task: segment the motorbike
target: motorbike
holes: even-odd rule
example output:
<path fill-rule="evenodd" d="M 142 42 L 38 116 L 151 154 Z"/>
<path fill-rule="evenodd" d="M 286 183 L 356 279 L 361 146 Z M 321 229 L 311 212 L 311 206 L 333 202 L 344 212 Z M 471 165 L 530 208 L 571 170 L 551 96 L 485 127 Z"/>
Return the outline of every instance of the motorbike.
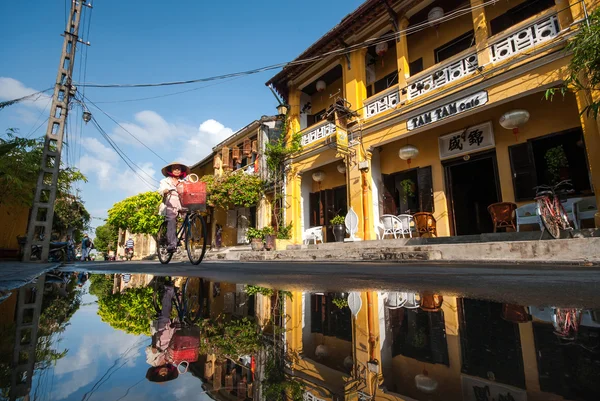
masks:
<path fill-rule="evenodd" d="M 132 248 L 126 248 L 125 251 L 125 256 L 126 260 L 131 261 L 133 257 L 133 253 L 134 253 Z"/>
<path fill-rule="evenodd" d="M 68 242 L 63 242 L 54 241 L 50 243 L 50 248 L 48 258 L 48 262 L 65 262 L 67 258 L 67 250 Z M 33 256 L 40 261 L 42 252 L 42 247 L 36 244 L 32 245 L 31 254 Z"/>

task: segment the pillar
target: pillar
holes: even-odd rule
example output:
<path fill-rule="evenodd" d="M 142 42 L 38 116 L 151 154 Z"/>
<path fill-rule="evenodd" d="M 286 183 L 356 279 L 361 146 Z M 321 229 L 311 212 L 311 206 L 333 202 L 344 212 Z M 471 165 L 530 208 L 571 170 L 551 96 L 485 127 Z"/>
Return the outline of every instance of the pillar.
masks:
<path fill-rule="evenodd" d="M 293 134 L 300 132 L 300 107 L 301 107 L 300 103 L 301 91 L 294 87 L 290 87 L 289 90 L 288 102 L 290 107 L 289 109 L 287 138 L 290 139 Z"/>
<path fill-rule="evenodd" d="M 285 219 L 287 225 L 292 224 L 292 237 L 291 239 L 294 244 L 298 244 L 302 243 L 302 232 L 301 221 L 302 213 L 301 190 L 301 184 L 302 176 L 297 174 L 292 164 L 292 168 L 287 175 L 285 193 L 285 201 L 287 205 Z"/>
<path fill-rule="evenodd" d="M 398 68 L 398 74 L 399 88 L 405 88 L 407 85 L 407 80 L 410 76 L 409 64 L 408 51 L 407 38 L 406 33 L 402 33 L 396 42 L 396 49 Z M 409 24 L 409 20 L 403 16 L 398 23 L 400 31 L 405 31 Z"/>
<path fill-rule="evenodd" d="M 485 11 L 485 7 L 483 7 L 484 0 L 471 0 L 470 2 L 472 9 L 473 26 L 474 28 L 477 53 L 479 67 L 487 65 L 490 61 L 490 55 L 488 47 L 487 49 L 489 33 L 487 18 Z"/>
<path fill-rule="evenodd" d="M 572 11 L 570 7 L 570 0 L 555 0 L 556 10 L 558 11 L 557 16 L 559 21 L 559 25 L 561 30 L 567 29 L 571 24 L 573 22 Z"/>
<path fill-rule="evenodd" d="M 343 64 L 344 68 L 345 98 L 351 104 L 350 108 L 353 110 L 357 110 L 362 116 L 363 112 L 363 102 L 366 98 L 366 58 L 367 48 L 352 51 L 345 60 Z"/>

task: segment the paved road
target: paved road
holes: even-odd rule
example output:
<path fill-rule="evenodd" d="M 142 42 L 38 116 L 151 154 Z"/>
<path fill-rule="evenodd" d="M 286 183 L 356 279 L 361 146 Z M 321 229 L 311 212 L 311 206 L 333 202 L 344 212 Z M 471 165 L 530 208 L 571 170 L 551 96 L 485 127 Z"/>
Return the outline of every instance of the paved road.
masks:
<path fill-rule="evenodd" d="M 68 266 L 70 270 L 83 270 L 112 273 L 119 272 L 182 276 L 200 276 L 215 282 L 227 282 L 264 285 L 269 287 L 313 291 L 383 290 L 392 291 L 408 290 L 417 291 L 436 291 L 443 294 L 464 296 L 527 305 L 600 308 L 600 269 L 566 266 L 562 267 L 538 265 L 518 266 L 514 265 L 459 266 L 453 265 L 362 263 L 309 263 L 271 262 L 267 263 L 207 262 L 195 267 L 189 263 L 175 263 L 164 266 L 156 262 L 89 262 L 83 264 Z"/>

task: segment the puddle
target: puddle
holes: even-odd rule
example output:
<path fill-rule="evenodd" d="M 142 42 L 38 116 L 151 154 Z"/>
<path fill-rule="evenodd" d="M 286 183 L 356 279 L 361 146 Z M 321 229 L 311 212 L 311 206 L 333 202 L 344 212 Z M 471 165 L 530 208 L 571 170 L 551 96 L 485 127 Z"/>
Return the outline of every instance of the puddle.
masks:
<path fill-rule="evenodd" d="M 502 299 L 431 290 L 431 281 L 424 290 L 408 291 L 400 286 L 391 291 L 373 290 L 329 292 L 313 288 L 304 292 L 297 285 L 272 289 L 238 283 L 215 282 L 199 277 L 163 277 L 144 274 L 99 274 L 54 272 L 40 277 L 34 282 L 5 294 L 0 306 L 0 395 L 6 400 L 286 400 L 310 401 L 359 400 L 466 400 L 470 401 L 573 400 L 600 400 L 600 309 L 556 302 L 551 293 L 524 305 L 510 304 Z"/>

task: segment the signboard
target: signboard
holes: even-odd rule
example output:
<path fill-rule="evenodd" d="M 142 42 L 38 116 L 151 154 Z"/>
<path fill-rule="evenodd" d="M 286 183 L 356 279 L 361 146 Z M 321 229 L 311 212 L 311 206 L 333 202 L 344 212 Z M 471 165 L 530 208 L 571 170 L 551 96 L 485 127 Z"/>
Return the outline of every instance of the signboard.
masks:
<path fill-rule="evenodd" d="M 466 129 L 442 136 L 438 138 L 439 146 L 440 160 L 451 158 L 482 150 L 493 148 L 495 145 L 492 122 L 486 122 L 486 123 L 471 127 Z"/>
<path fill-rule="evenodd" d="M 471 376 L 461 375 L 462 381 L 462 385 L 463 401 L 527 401 L 527 394 L 525 390 L 519 389 L 511 386 L 500 384 L 496 382 L 473 377 Z"/>
<path fill-rule="evenodd" d="M 466 97 L 439 107 L 409 119 L 407 122 L 407 129 L 412 130 L 450 117 L 470 110 L 471 109 L 484 105 L 488 102 L 488 95 L 486 91 L 481 91 Z"/>
<path fill-rule="evenodd" d="M 347 153 L 348 151 L 348 137 L 347 132 L 346 130 L 339 127 L 337 127 L 336 132 L 336 141 L 337 151 L 340 153 Z"/>

